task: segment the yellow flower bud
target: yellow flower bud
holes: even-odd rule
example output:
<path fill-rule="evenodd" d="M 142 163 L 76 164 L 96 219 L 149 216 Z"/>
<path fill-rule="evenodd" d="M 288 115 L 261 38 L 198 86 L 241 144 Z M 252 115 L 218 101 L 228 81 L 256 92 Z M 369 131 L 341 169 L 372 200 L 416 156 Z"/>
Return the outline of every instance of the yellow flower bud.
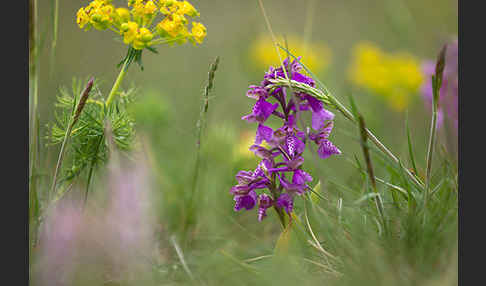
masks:
<path fill-rule="evenodd" d="M 207 33 L 206 34 L 206 29 L 204 25 L 198 22 L 193 22 L 192 31 L 192 35 L 194 39 L 197 43 L 201 44 L 205 37 Z"/>
<path fill-rule="evenodd" d="M 173 14 L 172 17 L 173 21 L 179 25 L 187 24 L 187 19 L 183 16 L 185 15 L 177 14 Z"/>
<path fill-rule="evenodd" d="M 169 7 L 177 3 L 177 1 L 175 0 L 162 0 L 161 3 L 162 4 L 165 6 Z"/>
<path fill-rule="evenodd" d="M 195 17 L 200 15 L 198 11 L 187 1 L 182 1 L 184 2 L 177 2 L 178 9 L 178 13 L 179 13 L 183 15 L 187 15 L 191 17 Z"/>
<path fill-rule="evenodd" d="M 116 14 L 119 20 L 119 23 L 125 23 L 129 21 L 130 21 L 130 13 L 128 9 L 124 8 L 117 8 L 116 10 Z"/>
<path fill-rule="evenodd" d="M 134 22 L 131 21 L 122 25 L 122 29 L 124 29 L 124 42 L 125 44 L 129 44 L 133 42 L 136 37 L 138 33 L 138 24 Z"/>
<path fill-rule="evenodd" d="M 191 35 L 187 29 L 186 26 L 182 26 L 181 32 L 180 32 L 178 36 L 182 37 L 176 41 L 178 44 L 182 44 L 186 43 L 189 36 Z"/>
<path fill-rule="evenodd" d="M 86 12 L 84 8 L 80 8 L 77 13 L 77 23 L 80 28 L 82 28 L 87 24 L 89 23 L 89 16 Z"/>
<path fill-rule="evenodd" d="M 123 23 L 121 26 L 120 30 L 123 32 L 125 32 L 129 30 L 129 24 L 127 23 Z"/>
<path fill-rule="evenodd" d="M 153 38 L 153 34 L 147 28 L 141 27 L 139 33 L 141 42 L 148 42 L 152 40 Z"/>
<path fill-rule="evenodd" d="M 178 36 L 178 35 L 184 26 L 174 21 L 169 19 L 169 17 L 166 17 L 165 19 L 160 22 L 157 26 L 157 29 L 163 30 L 162 31 L 158 33 L 162 34 L 165 32 L 171 36 L 171 37 L 175 37 Z"/>
<path fill-rule="evenodd" d="M 154 3 L 153 1 L 149 1 L 145 4 L 144 9 L 144 14 L 148 15 L 153 14 L 157 11 L 157 7 Z"/>

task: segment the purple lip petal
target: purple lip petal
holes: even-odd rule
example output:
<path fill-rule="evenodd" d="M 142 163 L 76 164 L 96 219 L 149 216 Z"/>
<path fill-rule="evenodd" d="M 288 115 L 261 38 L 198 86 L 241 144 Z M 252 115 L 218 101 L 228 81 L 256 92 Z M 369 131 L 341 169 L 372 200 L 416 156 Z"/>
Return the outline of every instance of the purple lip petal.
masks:
<path fill-rule="evenodd" d="M 255 144 L 260 145 L 264 139 L 266 141 L 271 143 L 273 134 L 273 129 L 262 124 L 259 124 L 256 132 L 255 143 Z"/>
<path fill-rule="evenodd" d="M 245 195 L 236 195 L 234 198 L 235 203 L 234 210 L 238 211 L 244 208 L 249 211 L 251 209 L 255 206 L 257 198 L 256 192 L 252 191 Z"/>
<path fill-rule="evenodd" d="M 325 159 L 331 156 L 332 155 L 341 154 L 341 151 L 328 140 L 326 139 L 325 139 L 320 142 L 318 150 L 318 155 L 323 159 Z"/>
<path fill-rule="evenodd" d="M 276 202 L 276 206 L 280 208 L 284 208 L 287 213 L 289 214 L 292 212 L 293 208 L 293 197 L 286 193 L 282 193 L 279 197 Z"/>

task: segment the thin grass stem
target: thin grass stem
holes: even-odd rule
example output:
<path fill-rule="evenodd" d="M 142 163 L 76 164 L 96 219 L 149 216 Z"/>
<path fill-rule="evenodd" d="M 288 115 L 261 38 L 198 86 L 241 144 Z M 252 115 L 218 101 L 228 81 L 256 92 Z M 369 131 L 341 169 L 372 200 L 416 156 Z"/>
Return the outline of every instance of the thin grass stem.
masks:
<path fill-rule="evenodd" d="M 384 212 L 383 202 L 377 188 L 374 173 L 373 166 L 371 160 L 367 143 L 368 138 L 367 134 L 364 120 L 361 114 L 358 113 L 357 116 L 358 118 L 361 137 L 361 145 L 363 152 L 366 164 L 367 170 L 371 183 L 373 191 L 378 196 L 374 200 L 377 209 L 382 221 L 385 232 L 387 233 L 387 223 L 386 218 Z"/>
<path fill-rule="evenodd" d="M 438 104 L 442 82 L 443 71 L 445 66 L 445 56 L 447 45 L 444 45 L 441 50 L 438 56 L 435 69 L 435 75 L 432 76 L 432 91 L 433 89 L 432 115 L 428 145 L 427 151 L 426 172 L 426 182 L 424 198 L 424 222 L 425 224 L 426 209 L 429 195 L 430 191 L 430 185 L 432 169 L 432 162 L 436 138 L 436 134 L 438 113 Z"/>
<path fill-rule="evenodd" d="M 51 46 L 50 67 L 50 74 L 51 76 L 54 70 L 55 58 L 55 54 L 57 45 L 58 33 L 59 12 L 59 0 L 54 0 L 53 13 L 53 36 Z"/>
<path fill-rule="evenodd" d="M 193 211 L 193 202 L 196 192 L 199 175 L 200 163 L 201 159 L 200 153 L 201 139 L 203 128 L 204 123 L 205 123 L 209 105 L 209 94 L 213 87 L 214 83 L 215 73 L 218 67 L 219 61 L 219 55 L 210 66 L 208 74 L 208 82 L 204 90 L 203 97 L 203 104 L 201 108 L 199 118 L 196 125 L 197 129 L 196 140 L 196 159 L 194 173 L 191 186 L 191 192 L 188 205 L 189 209 L 188 215 L 191 216 Z M 186 220 L 184 227 L 184 231 L 186 231 L 189 225 L 189 219 Z"/>
<path fill-rule="evenodd" d="M 50 201 L 51 195 L 55 193 L 57 177 L 61 167 L 65 152 L 65 149 L 68 143 L 72 129 L 78 120 L 83 109 L 85 105 L 90 92 L 94 82 L 92 77 L 88 82 L 86 87 L 82 93 L 75 112 L 70 120 L 71 121 L 66 132 L 62 143 L 61 148 L 55 170 L 52 183 L 51 190 L 48 194 L 48 201 Z"/>

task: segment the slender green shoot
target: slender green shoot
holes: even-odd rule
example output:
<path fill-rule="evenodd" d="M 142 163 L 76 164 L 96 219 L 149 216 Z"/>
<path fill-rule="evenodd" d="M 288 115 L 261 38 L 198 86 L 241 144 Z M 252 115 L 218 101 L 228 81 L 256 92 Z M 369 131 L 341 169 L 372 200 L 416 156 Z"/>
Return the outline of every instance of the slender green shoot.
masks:
<path fill-rule="evenodd" d="M 50 67 L 50 74 L 51 76 L 54 70 L 55 60 L 55 54 L 57 45 L 58 33 L 59 12 L 59 0 L 53 0 L 53 35 L 51 45 Z"/>
<path fill-rule="evenodd" d="M 388 233 L 387 229 L 387 221 L 384 213 L 384 209 L 383 202 L 377 188 L 376 183 L 373 166 L 369 152 L 369 148 L 367 142 L 368 137 L 367 135 L 365 123 L 363 118 L 361 114 L 357 110 L 352 97 L 350 97 L 352 103 L 353 109 L 356 113 L 356 117 L 358 118 L 360 132 L 361 138 L 361 145 L 366 164 L 367 173 L 370 180 L 373 192 L 376 194 L 376 198 L 373 198 L 374 201 L 379 214 L 382 220 L 383 226 L 385 233 Z"/>
<path fill-rule="evenodd" d="M 411 163 L 415 174 L 418 176 L 418 172 L 415 161 L 413 148 L 410 130 L 409 125 L 409 120 L 408 113 L 407 111 L 406 120 L 406 125 L 407 137 L 408 149 Z"/>
<path fill-rule="evenodd" d="M 203 104 L 201 108 L 199 118 L 196 125 L 197 129 L 196 140 L 196 160 L 194 170 L 194 174 L 191 186 L 191 192 L 188 205 L 189 209 L 188 213 L 189 217 L 186 221 L 184 227 L 184 231 L 186 231 L 189 224 L 189 220 L 193 213 L 193 202 L 196 192 L 200 166 L 200 154 L 201 138 L 204 124 L 206 120 L 209 104 L 209 94 L 213 88 L 214 84 L 215 73 L 218 67 L 219 61 L 219 55 L 210 66 L 208 74 L 208 82 L 204 90 L 203 97 Z"/>
<path fill-rule="evenodd" d="M 438 56 L 436 64 L 435 73 L 432 77 L 433 102 L 432 107 L 432 116 L 429 139 L 427 152 L 426 169 L 426 184 L 424 198 L 424 222 L 425 220 L 425 210 L 427 203 L 430 190 L 430 184 L 432 169 L 432 162 L 436 137 L 436 133 L 438 113 L 438 107 L 440 91 L 445 63 L 445 56 L 447 45 L 444 45 L 441 50 Z"/>

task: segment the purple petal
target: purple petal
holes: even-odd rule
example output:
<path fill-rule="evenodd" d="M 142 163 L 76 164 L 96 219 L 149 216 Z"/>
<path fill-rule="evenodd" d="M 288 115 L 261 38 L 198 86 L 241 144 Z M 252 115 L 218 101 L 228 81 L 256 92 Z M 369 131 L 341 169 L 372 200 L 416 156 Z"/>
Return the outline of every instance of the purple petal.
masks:
<path fill-rule="evenodd" d="M 294 184 L 300 185 L 304 185 L 308 182 L 311 182 L 313 178 L 307 173 L 304 171 L 300 169 L 296 170 L 295 170 L 292 181 L 293 181 Z"/>
<path fill-rule="evenodd" d="M 268 97 L 268 93 L 266 89 L 263 87 L 261 86 L 251 85 L 250 84 L 249 89 L 245 95 L 251 98 L 258 99 L 261 97 L 267 98 Z"/>
<path fill-rule="evenodd" d="M 333 112 L 328 111 L 323 108 L 321 108 L 321 109 L 317 111 L 313 111 L 312 116 L 312 128 L 315 130 L 319 130 L 325 126 L 326 122 L 326 121 L 333 120 L 334 116 Z"/>
<path fill-rule="evenodd" d="M 289 214 L 292 212 L 293 208 L 293 198 L 287 193 L 282 193 L 279 197 L 276 202 L 276 206 L 280 208 L 284 208 L 287 213 Z"/>
<path fill-rule="evenodd" d="M 255 143 L 256 144 L 258 145 L 261 144 L 263 140 L 268 141 L 266 142 L 271 142 L 273 133 L 273 129 L 262 124 L 259 124 L 256 132 Z"/>
<path fill-rule="evenodd" d="M 230 189 L 230 193 L 234 195 L 244 195 L 248 194 L 248 192 L 252 189 L 250 185 L 246 185 L 247 184 L 243 185 L 238 185 L 234 186 Z"/>
<path fill-rule="evenodd" d="M 305 192 L 306 186 L 304 185 L 300 185 L 289 182 L 286 178 L 284 174 L 277 173 L 278 177 L 282 187 L 289 193 L 293 194 L 295 193 L 299 194 L 303 194 Z"/>
<path fill-rule="evenodd" d="M 252 171 L 239 171 L 236 176 L 235 176 L 239 184 L 247 184 L 251 182 L 255 177 Z"/>
<path fill-rule="evenodd" d="M 305 159 L 301 156 L 296 156 L 296 157 L 286 163 L 287 167 L 288 165 L 289 170 L 294 170 L 296 169 L 303 164 L 304 160 Z"/>
<path fill-rule="evenodd" d="M 315 86 L 315 81 L 310 77 L 309 77 L 297 72 L 293 72 L 292 76 L 292 80 L 294 80 L 298 82 L 300 82 L 313 87 Z"/>
<path fill-rule="evenodd" d="M 249 211 L 251 209 L 255 206 L 257 198 L 256 192 L 252 191 L 245 195 L 235 195 L 234 199 L 235 203 L 234 210 L 237 211 L 242 210 L 240 209 L 244 208 Z"/>
<path fill-rule="evenodd" d="M 269 150 L 261 146 L 257 145 L 253 145 L 248 149 L 253 152 L 259 157 L 263 159 L 270 159 L 275 157 L 278 156 L 279 153 L 277 152 L 273 152 L 273 153 Z"/>
<path fill-rule="evenodd" d="M 340 154 L 341 154 L 341 151 L 328 140 L 326 139 L 320 141 L 318 151 L 317 151 L 320 158 L 325 159 L 331 156 L 331 155 Z"/>
<path fill-rule="evenodd" d="M 272 113 L 272 112 L 278 108 L 278 103 L 272 104 L 266 101 L 264 97 L 260 97 L 255 104 L 253 108 L 252 113 L 243 117 L 242 118 L 242 119 L 252 123 L 253 122 L 257 122 L 261 123 L 265 122 Z"/>
<path fill-rule="evenodd" d="M 259 205 L 258 216 L 258 220 L 261 221 L 266 217 L 266 210 L 272 206 L 273 205 L 273 201 L 269 196 L 265 194 L 261 194 L 260 196 L 259 194 Z"/>

